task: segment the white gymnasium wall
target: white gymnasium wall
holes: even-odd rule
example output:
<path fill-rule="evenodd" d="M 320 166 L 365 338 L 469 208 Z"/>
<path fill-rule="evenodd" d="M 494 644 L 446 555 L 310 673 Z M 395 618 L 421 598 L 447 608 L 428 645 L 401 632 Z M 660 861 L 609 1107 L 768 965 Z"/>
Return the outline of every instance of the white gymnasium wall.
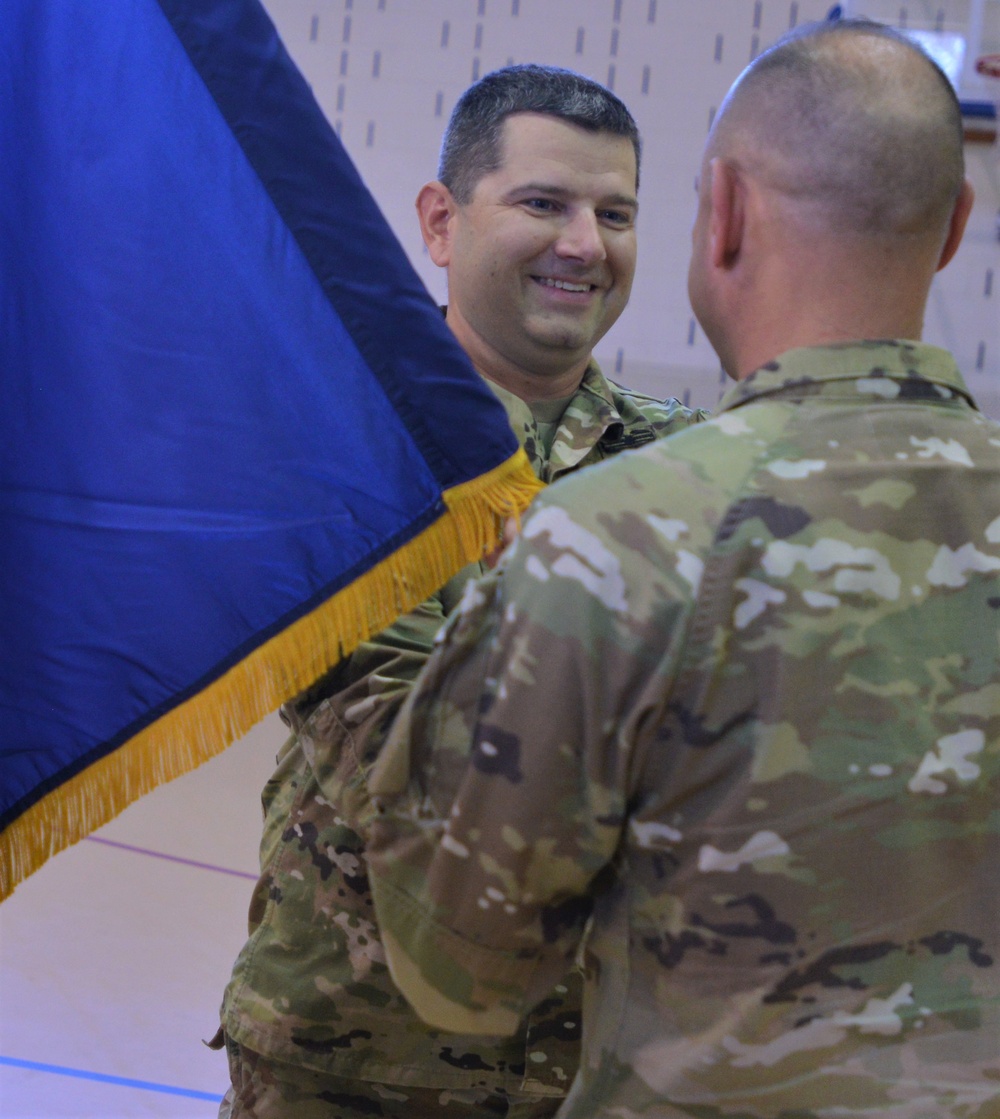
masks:
<path fill-rule="evenodd" d="M 694 180 L 709 122 L 730 84 L 753 56 L 791 26 L 828 15 L 830 0 L 264 0 L 279 32 L 429 289 L 440 303 L 446 300 L 444 277 L 426 257 L 412 204 L 420 185 L 434 177 L 441 134 L 457 97 L 475 78 L 509 62 L 540 62 L 574 68 L 610 86 L 631 108 L 643 136 L 639 266 L 630 306 L 596 351 L 607 374 L 658 396 L 675 395 L 697 405 L 713 407 L 725 385 L 716 357 L 690 313 L 685 286 L 690 227 L 694 210 Z M 977 191 L 977 204 L 964 245 L 955 261 L 936 283 L 929 308 L 925 338 L 953 350 L 984 410 L 1000 418 L 1000 230 L 1000 144 L 967 146 L 968 169 Z M 910 26 L 935 26 L 953 10 L 965 19 L 967 0 L 902 5 Z"/>

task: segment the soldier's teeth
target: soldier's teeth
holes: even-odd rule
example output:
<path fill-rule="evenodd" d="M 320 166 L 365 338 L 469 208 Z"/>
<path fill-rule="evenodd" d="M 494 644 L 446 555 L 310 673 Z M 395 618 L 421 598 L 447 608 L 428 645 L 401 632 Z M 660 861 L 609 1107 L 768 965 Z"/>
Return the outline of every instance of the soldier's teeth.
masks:
<path fill-rule="evenodd" d="M 547 278 L 540 278 L 540 282 L 544 285 L 571 292 L 586 292 L 591 289 L 591 285 L 587 284 L 574 284 L 569 282 Z"/>

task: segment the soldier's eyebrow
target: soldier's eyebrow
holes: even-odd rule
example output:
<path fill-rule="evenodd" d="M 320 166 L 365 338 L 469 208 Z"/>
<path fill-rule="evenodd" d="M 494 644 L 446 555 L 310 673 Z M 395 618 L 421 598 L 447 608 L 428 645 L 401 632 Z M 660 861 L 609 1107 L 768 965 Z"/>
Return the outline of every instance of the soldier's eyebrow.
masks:
<path fill-rule="evenodd" d="M 618 194 L 614 194 L 603 200 L 603 205 L 610 206 L 627 207 L 637 212 L 639 206 L 638 200 L 634 195 Z"/>
<path fill-rule="evenodd" d="M 538 182 L 531 182 L 515 186 L 508 191 L 506 197 L 511 198 L 534 194 L 547 196 L 562 201 L 570 199 L 574 196 L 574 192 L 550 183 Z M 615 193 L 604 197 L 600 201 L 600 207 L 614 206 L 625 207 L 637 212 L 639 204 L 635 195 L 619 193 Z"/>

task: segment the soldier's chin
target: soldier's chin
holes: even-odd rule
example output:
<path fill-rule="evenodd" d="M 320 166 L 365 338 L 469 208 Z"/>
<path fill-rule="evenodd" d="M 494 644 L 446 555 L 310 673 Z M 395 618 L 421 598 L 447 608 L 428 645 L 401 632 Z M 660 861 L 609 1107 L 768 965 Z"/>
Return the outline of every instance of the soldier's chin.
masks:
<path fill-rule="evenodd" d="M 526 326 L 526 333 L 536 345 L 548 349 L 577 355 L 589 353 L 609 327 L 602 324 L 600 331 L 578 321 L 546 317 L 540 321 Z"/>

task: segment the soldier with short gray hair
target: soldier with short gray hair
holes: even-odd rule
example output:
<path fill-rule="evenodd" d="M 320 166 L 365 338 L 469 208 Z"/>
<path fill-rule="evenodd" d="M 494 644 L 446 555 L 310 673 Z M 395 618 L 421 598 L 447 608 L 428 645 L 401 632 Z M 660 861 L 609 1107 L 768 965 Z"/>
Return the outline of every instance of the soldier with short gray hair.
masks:
<path fill-rule="evenodd" d="M 366 790 L 349 807 L 368 837 L 369 873 L 392 975 L 420 1014 L 436 1028 L 505 1033 L 561 978 L 586 939 L 583 1060 L 559 1119 L 935 1119 L 1000 1116 L 1000 425 L 981 416 L 950 354 L 920 341 L 931 278 L 956 252 L 973 199 L 964 177 L 960 107 L 943 73 L 908 39 L 876 24 L 848 20 L 801 29 L 762 54 L 736 83 L 713 126 L 701 170 L 689 281 L 692 305 L 734 382 L 711 421 L 575 477 L 539 498 L 496 571 L 470 587 L 400 715 Z"/>

